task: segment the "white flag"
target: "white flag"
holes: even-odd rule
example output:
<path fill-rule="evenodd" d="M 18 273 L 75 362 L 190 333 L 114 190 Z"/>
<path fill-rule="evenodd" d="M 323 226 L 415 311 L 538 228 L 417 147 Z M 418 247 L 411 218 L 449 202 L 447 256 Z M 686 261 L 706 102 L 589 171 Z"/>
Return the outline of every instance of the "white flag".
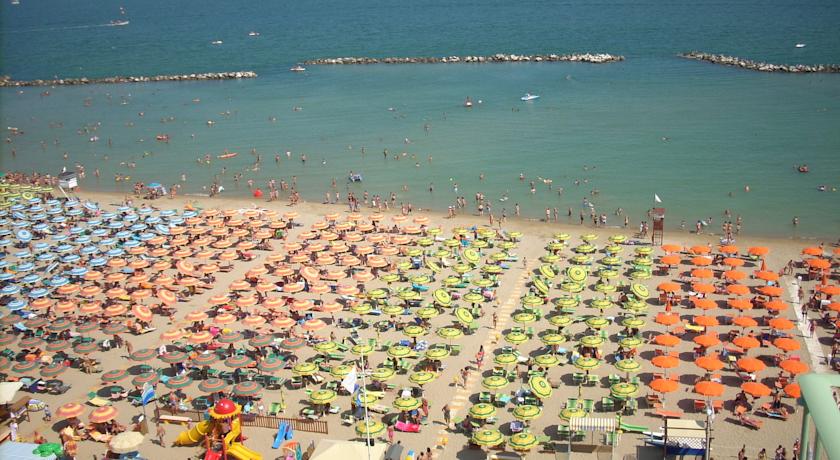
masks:
<path fill-rule="evenodd" d="M 656 203 L 661 203 L 662 201 L 659 196 L 655 193 L 654 195 L 654 199 Z"/>
<path fill-rule="evenodd" d="M 356 368 L 354 367 L 349 374 L 346 375 L 341 382 L 341 386 L 346 389 L 348 393 L 353 393 L 355 390 L 357 382 L 357 377 Z"/>

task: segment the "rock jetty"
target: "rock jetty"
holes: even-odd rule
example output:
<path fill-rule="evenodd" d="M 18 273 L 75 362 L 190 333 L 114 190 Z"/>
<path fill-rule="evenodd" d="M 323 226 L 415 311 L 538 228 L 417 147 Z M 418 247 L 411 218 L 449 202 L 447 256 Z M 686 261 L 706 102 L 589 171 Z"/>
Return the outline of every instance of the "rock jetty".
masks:
<path fill-rule="evenodd" d="M 826 64 L 806 65 L 802 64 L 796 65 L 774 64 L 756 61 L 730 56 L 699 52 L 691 52 L 680 54 L 682 58 L 697 60 L 722 65 L 738 67 L 749 70 L 767 72 L 802 73 L 840 73 L 840 65 L 834 64 Z"/>
<path fill-rule="evenodd" d="M 193 74 L 173 75 L 143 76 L 119 76 L 100 78 L 75 78 L 21 81 L 13 80 L 7 76 L 0 77 L 0 87 L 52 86 L 69 85 L 110 84 L 135 83 L 160 82 L 189 81 L 214 80 L 226 80 L 252 78 L 258 77 L 256 73 L 252 71 L 236 71 L 234 72 L 217 72 Z"/>
<path fill-rule="evenodd" d="M 583 54 L 568 54 L 564 55 L 556 54 L 532 55 L 502 54 L 496 54 L 489 56 L 459 56 L 437 57 L 388 57 L 384 58 L 358 57 L 322 58 L 305 61 L 304 65 L 352 65 L 375 64 L 426 64 L 449 63 L 497 63 L 520 62 L 563 62 L 610 63 L 624 60 L 623 56 L 600 53 L 594 54 L 587 53 Z"/>

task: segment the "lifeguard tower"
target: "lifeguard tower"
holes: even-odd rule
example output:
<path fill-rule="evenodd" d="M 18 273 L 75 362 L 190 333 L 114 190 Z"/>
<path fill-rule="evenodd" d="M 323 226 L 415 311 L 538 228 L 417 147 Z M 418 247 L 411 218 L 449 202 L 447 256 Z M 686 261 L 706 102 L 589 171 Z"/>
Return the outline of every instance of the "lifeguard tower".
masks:
<path fill-rule="evenodd" d="M 58 174 L 58 186 L 65 198 L 69 198 L 65 189 L 71 190 L 71 194 L 78 185 L 78 181 L 76 173 L 70 171 L 66 171 Z"/>
<path fill-rule="evenodd" d="M 663 244 L 664 232 L 664 228 L 665 208 L 658 207 L 653 209 L 651 215 L 653 220 L 652 233 L 652 245 L 657 246 Z"/>

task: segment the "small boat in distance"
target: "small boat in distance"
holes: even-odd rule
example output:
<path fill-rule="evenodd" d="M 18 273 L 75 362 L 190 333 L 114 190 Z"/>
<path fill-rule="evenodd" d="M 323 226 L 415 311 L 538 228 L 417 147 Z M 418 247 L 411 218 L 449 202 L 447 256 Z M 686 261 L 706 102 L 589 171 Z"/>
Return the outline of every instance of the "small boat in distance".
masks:
<path fill-rule="evenodd" d="M 124 26 L 129 25 L 130 21 L 126 20 L 113 20 L 107 25 L 112 26 Z"/>
<path fill-rule="evenodd" d="M 306 68 L 299 64 L 297 64 L 289 69 L 290 71 L 295 72 L 303 72 L 307 69 Z"/>
<path fill-rule="evenodd" d="M 530 101 L 535 100 L 540 98 L 540 96 L 538 95 L 533 95 L 529 93 L 527 93 L 519 99 L 521 99 L 521 101 Z"/>
<path fill-rule="evenodd" d="M 260 36 L 260 34 L 259 32 L 251 31 L 248 35 L 252 37 L 259 36 Z"/>
<path fill-rule="evenodd" d="M 216 157 L 219 159 L 227 159 L 236 157 L 238 154 L 238 152 L 230 152 L 222 154 L 221 154 Z"/>
<path fill-rule="evenodd" d="M 797 48 L 802 48 L 806 47 L 806 44 L 802 43 L 798 43 L 794 46 Z"/>
<path fill-rule="evenodd" d="M 468 108 L 472 108 L 473 107 L 473 103 L 470 97 L 467 97 L 464 103 L 464 107 Z"/>
<path fill-rule="evenodd" d="M 216 40 L 211 42 L 212 45 L 219 45 L 223 44 L 223 41 L 221 40 Z"/>

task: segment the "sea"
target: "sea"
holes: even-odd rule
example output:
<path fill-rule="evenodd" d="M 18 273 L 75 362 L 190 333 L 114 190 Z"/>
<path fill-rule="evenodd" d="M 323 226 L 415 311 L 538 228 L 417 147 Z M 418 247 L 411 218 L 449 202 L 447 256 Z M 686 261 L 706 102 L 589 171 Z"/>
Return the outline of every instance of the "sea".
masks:
<path fill-rule="evenodd" d="M 87 169 L 82 188 L 101 191 L 130 191 L 134 182 L 181 184 L 180 194 L 205 194 L 214 177 L 224 186 L 224 196 L 250 196 L 249 181 L 266 191 L 268 180 L 294 182 L 305 200 L 321 202 L 335 179 L 342 201 L 348 192 L 397 196 L 396 202 L 444 212 L 462 195 L 473 213 L 475 193 L 483 193 L 496 215 L 513 216 L 517 204 L 523 216 L 536 219 L 557 207 L 561 222 L 577 222 L 580 211 L 606 214 L 609 225 L 623 226 L 622 211 L 635 229 L 651 207 L 665 207 L 667 229 L 693 229 L 698 221 L 708 224 L 703 230 L 718 233 L 724 220 L 743 218 L 742 232 L 752 235 L 836 240 L 840 231 L 840 74 L 764 73 L 682 59 L 677 54 L 695 49 L 780 64 L 840 63 L 840 3 L 833 0 L 652 1 L 636 0 L 466 0 L 462 1 L 308 0 L 251 1 L 191 0 L 21 0 L 18 6 L 4 0 L 0 6 L 0 74 L 21 80 L 61 77 L 178 74 L 247 70 L 258 72 L 256 79 L 51 87 L 7 88 L 0 90 L 0 126 L 19 128 L 20 136 L 5 130 L 0 151 L 0 170 L 57 173 L 81 163 Z M 309 66 L 304 73 L 289 72 L 289 68 L 308 59 L 347 56 L 426 56 L 573 53 L 622 54 L 626 61 L 606 64 L 544 63 Z M 538 101 L 521 102 L 524 93 L 538 94 Z M 350 172 L 362 175 L 362 182 L 348 183 Z M 236 158 L 217 159 L 223 152 L 238 152 Z M 805 164 L 811 172 L 798 173 L 795 166 Z M 129 20 L 126 26 L 109 25 L 114 20 Z M 157 135 L 169 135 L 169 142 L 155 141 Z M 468 96 L 475 106 L 463 107 Z M 198 162 L 209 154 L 210 164 Z"/>

